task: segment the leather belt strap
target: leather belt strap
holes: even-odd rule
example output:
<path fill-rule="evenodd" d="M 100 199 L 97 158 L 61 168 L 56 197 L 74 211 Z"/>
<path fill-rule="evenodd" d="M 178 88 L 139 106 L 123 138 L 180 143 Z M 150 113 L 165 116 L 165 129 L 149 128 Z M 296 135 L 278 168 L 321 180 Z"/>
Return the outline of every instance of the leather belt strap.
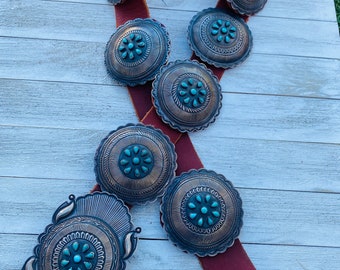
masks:
<path fill-rule="evenodd" d="M 171 141 L 175 144 L 175 148 L 177 155 L 177 161 L 178 167 L 176 173 L 178 175 L 191 169 L 199 169 L 204 167 L 187 133 L 182 133 L 171 128 L 163 122 L 157 114 L 153 106 L 151 95 L 152 84 L 149 81 L 147 84 L 133 87 L 127 87 L 137 115 L 142 123 L 153 126 L 160 129 L 170 137 Z M 255 268 L 246 253 L 238 239 L 236 239 L 232 247 L 228 248 L 226 252 L 217 255 L 213 257 L 199 257 L 200 262 L 204 270 L 254 270 Z M 122 4 L 115 6 L 116 21 L 116 25 L 119 26 L 130 20 L 137 18 L 150 18 L 149 10 L 145 0 L 127 0 Z M 224 69 L 207 65 L 219 79 L 223 76 Z M 217 7 L 226 9 L 226 1 L 219 0 L 216 6 Z M 97 184 L 92 191 L 101 190 Z M 194 54 L 191 58 L 200 61 Z"/>

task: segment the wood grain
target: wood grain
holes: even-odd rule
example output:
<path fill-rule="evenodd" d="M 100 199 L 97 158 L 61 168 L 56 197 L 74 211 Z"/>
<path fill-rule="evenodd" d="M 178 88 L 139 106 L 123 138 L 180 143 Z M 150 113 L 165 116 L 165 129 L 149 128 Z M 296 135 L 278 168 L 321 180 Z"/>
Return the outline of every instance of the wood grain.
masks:
<path fill-rule="evenodd" d="M 226 71 L 221 81 L 223 92 L 223 106 L 217 121 L 204 131 L 190 134 L 194 145 L 206 168 L 224 174 L 237 188 L 243 200 L 244 224 L 240 238 L 257 269 L 337 269 L 340 264 L 340 176 L 340 41 L 332 0 L 318 1 L 269 0 L 265 8 L 258 14 L 250 19 L 248 24 L 254 36 L 254 46 L 250 57 L 239 67 Z M 115 30 L 114 8 L 105 0 L 5 0 L 0 2 L 0 245 L 0 269 L 12 270 L 21 268 L 37 243 L 37 237 L 51 221 L 52 212 L 73 193 L 77 196 L 86 194 L 94 185 L 93 158 L 96 149 L 103 137 L 117 127 L 137 120 L 126 89 L 109 78 L 102 60 L 107 40 Z M 159 201 L 145 206 L 133 207 L 132 214 L 134 224 L 143 228 L 138 248 L 127 264 L 127 270 L 138 269 L 182 269 L 197 270 L 201 268 L 196 258 L 182 252 L 170 243 L 159 223 Z M 187 25 L 196 12 L 215 4 L 216 0 L 148 0 L 152 17 L 165 24 L 172 40 L 170 61 L 189 58 L 192 53 L 186 41 Z"/>

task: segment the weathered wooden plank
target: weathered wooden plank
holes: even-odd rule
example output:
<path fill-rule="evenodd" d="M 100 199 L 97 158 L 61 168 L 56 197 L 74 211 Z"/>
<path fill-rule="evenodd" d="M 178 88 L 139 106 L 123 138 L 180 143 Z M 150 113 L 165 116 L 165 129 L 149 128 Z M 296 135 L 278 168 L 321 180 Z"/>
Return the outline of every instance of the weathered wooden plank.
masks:
<path fill-rule="evenodd" d="M 215 170 L 224 174 L 239 187 L 318 191 L 335 192 L 340 192 L 339 179 L 340 169 L 338 165 L 340 158 L 340 149 L 339 144 L 325 144 L 285 142 L 262 140 L 252 140 L 236 138 L 229 138 L 227 132 L 221 132 L 207 136 L 198 134 L 192 136 L 194 144 L 206 168 Z M 0 130 L 0 146 L 1 150 L 0 161 L 0 171 L 2 176 L 24 177 L 53 178 L 61 179 L 94 180 L 93 166 L 93 159 L 96 149 L 101 141 L 111 129 L 115 130 L 116 126 L 108 126 L 106 130 L 89 130 L 57 129 L 2 126 Z"/>
<path fill-rule="evenodd" d="M 136 122 L 137 120 L 126 90 L 121 87 L 115 87 L 103 85 L 92 85 L 14 80 L 3 80 L 0 96 L 0 116 L 2 120 L 2 125 L 37 126 L 58 128 L 109 130 L 128 122 Z M 311 98 L 305 98 L 225 93 L 221 112 L 216 123 L 206 130 L 199 133 L 199 137 L 206 136 L 210 138 L 217 137 L 280 140 L 311 142 L 340 143 L 340 105 L 339 100 Z"/>
<path fill-rule="evenodd" d="M 105 5 L 87 5 L 76 3 L 65 3 L 37 1 L 17 6 L 7 1 L 9 7 L 5 7 L 0 23 L 3 25 L 0 36 L 19 36 L 23 37 L 73 40 L 97 42 L 106 42 L 114 29 L 114 18 L 113 11 Z M 324 21 L 302 20 L 258 16 L 249 21 L 249 25 L 254 37 L 253 53 L 263 53 L 331 58 L 340 59 L 340 42 L 338 38 L 338 29 L 335 22 Z M 184 48 L 185 53 L 189 51 L 186 40 L 187 26 L 195 12 L 176 10 L 170 11 L 162 9 L 154 9 L 152 13 L 153 17 L 161 22 L 167 27 L 172 39 L 172 44 L 181 44 L 173 49 Z M 276 29 L 289 29 L 283 33 Z M 92 21 L 87 19 L 94 16 L 96 19 Z M 83 10 L 75 14 L 73 10 Z M 175 58 L 180 58 L 181 53 Z M 23 21 L 28 23 L 22 24 Z"/>
<path fill-rule="evenodd" d="M 281 0 L 269 0 L 263 10 L 256 15 L 259 16 L 266 16 L 275 17 L 294 18 L 303 19 L 320 20 L 335 21 L 335 13 L 332 0 L 323 0 L 325 1 L 312 0 L 308 2 L 288 0 L 287 1 Z M 148 0 L 147 3 L 151 9 L 156 8 L 180 10 L 200 11 L 206 8 L 215 6 L 217 0 L 189 0 L 185 1 L 179 0 Z M 104 5 L 108 3 L 107 0 L 53 0 L 51 1 L 66 2 L 72 2 L 85 3 L 100 4 Z"/>
<path fill-rule="evenodd" d="M 244 215 L 244 224 L 240 237 L 243 242 L 252 243 L 298 245 L 306 245 L 331 247 L 339 247 L 340 231 L 336 229 L 340 223 L 338 212 L 340 205 L 340 194 L 267 190 L 255 189 L 239 189 L 240 194 L 243 201 Z M 0 178 L 1 186 L 5 190 L 0 199 L 2 210 L 0 215 L 1 233 L 33 233 L 38 234 L 49 224 L 53 213 L 58 206 L 67 199 L 70 193 L 76 192 L 76 195 L 85 194 L 91 189 L 94 181 L 65 180 L 55 179 Z M 166 235 L 160 225 L 159 218 L 159 202 L 133 207 L 131 212 L 134 224 L 143 228 L 141 238 L 162 239 L 167 239 Z"/>
<path fill-rule="evenodd" d="M 340 248 L 333 248 L 300 246 L 262 245 L 242 244 L 258 270 L 307 269 L 315 269 L 320 270 L 337 269 L 339 264 Z M 157 240 L 152 241 L 140 239 L 137 249 L 133 255 L 127 262 L 126 270 L 137 270 L 141 269 L 160 270 L 167 270 L 182 269 L 185 264 L 185 269 L 192 270 L 198 270 L 202 269 L 199 264 L 197 259 L 192 255 L 184 253 L 172 245 L 167 241 Z M 37 242 L 35 235 L 22 235 L 0 234 L 0 239 L 3 250 L 0 254 L 0 265 L 1 269 L 12 270 L 20 269 L 27 258 L 32 255 L 32 251 L 33 247 Z M 16 256 L 11 255 L 15 252 Z"/>
<path fill-rule="evenodd" d="M 1 61 L 0 72 L 2 78 L 61 81 L 102 84 L 117 84 L 108 77 L 103 61 L 105 43 L 94 43 L 67 41 L 35 40 L 25 39 L 0 38 L 0 43 L 4 49 L 0 57 Z M 226 71 L 221 81 L 224 91 L 233 92 L 257 93 L 302 96 L 339 98 L 340 78 L 339 80 L 340 60 L 334 60 L 271 55 L 254 54 L 240 67 Z M 180 50 L 176 50 L 176 55 L 183 59 L 186 53 L 180 55 Z M 26 53 L 29 47 L 30 53 Z"/>

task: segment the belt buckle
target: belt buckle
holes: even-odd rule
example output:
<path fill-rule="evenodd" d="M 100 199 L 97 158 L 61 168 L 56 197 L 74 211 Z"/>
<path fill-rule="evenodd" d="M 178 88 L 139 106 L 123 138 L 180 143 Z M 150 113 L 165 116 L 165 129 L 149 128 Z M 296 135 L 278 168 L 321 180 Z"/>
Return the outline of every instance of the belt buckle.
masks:
<path fill-rule="evenodd" d="M 100 269 L 120 270 L 125 269 L 125 260 L 133 254 L 137 244 L 137 239 L 135 234 L 141 232 L 141 228 L 134 229 L 128 209 L 120 199 L 113 195 L 95 192 L 97 193 L 90 194 L 76 198 L 73 194 L 69 196 L 70 202 L 66 202 L 59 207 L 54 214 L 52 220 L 53 223 L 47 226 L 44 233 L 39 236 L 39 243 L 34 250 L 34 255 L 27 260 L 23 268 L 24 270 L 47 269 L 53 270 Z"/>

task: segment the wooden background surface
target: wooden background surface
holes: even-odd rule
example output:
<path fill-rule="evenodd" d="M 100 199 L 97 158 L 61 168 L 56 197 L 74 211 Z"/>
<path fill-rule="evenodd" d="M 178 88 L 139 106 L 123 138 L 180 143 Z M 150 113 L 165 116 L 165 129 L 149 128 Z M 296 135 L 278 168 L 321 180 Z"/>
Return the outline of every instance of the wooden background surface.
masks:
<path fill-rule="evenodd" d="M 224 96 L 222 111 L 216 122 L 206 130 L 190 136 L 206 168 L 223 174 L 234 183 L 243 198 L 245 214 L 240 238 L 257 269 L 339 269 L 340 257 L 340 41 L 336 20 L 333 0 L 269 0 L 264 10 L 248 21 L 255 40 L 252 54 L 244 64 L 234 69 L 226 71 L 221 81 Z M 73 193 L 78 196 L 86 193 L 94 186 L 93 156 L 100 141 L 108 132 L 129 122 L 137 122 L 127 91 L 109 78 L 104 67 L 103 56 L 106 42 L 115 30 L 114 8 L 104 0 L 0 0 L 0 248 L 0 270 L 20 269 L 27 257 L 31 255 L 38 236 L 50 222 L 53 211 Z M 196 270 L 201 269 L 196 258 L 180 251 L 169 242 L 159 223 L 159 202 L 141 207 L 134 207 L 132 211 L 134 224 L 143 228 L 138 248 L 127 264 L 127 269 L 181 269 Z M 215 5 L 216 0 L 148 0 L 151 16 L 166 25 L 172 40 L 171 60 L 190 58 L 191 52 L 186 41 L 187 24 L 196 12 Z"/>

